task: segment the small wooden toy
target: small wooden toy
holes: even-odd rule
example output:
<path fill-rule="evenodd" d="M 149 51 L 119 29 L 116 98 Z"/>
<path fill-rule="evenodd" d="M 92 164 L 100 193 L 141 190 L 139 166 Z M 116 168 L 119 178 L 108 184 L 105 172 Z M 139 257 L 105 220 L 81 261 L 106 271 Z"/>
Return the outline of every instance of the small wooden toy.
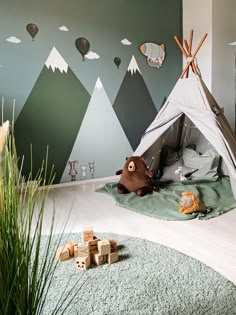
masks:
<path fill-rule="evenodd" d="M 98 251 L 100 255 L 107 255 L 111 253 L 111 246 L 109 241 L 107 240 L 101 240 L 99 241 L 98 242 Z"/>
<path fill-rule="evenodd" d="M 109 265 L 118 261 L 118 252 L 117 251 L 109 254 L 108 255 L 108 263 Z"/>
<path fill-rule="evenodd" d="M 79 242 L 77 246 L 76 251 L 79 251 L 75 254 L 78 254 L 79 258 L 81 256 L 88 256 L 89 254 L 89 246 L 88 242 L 86 242 L 82 241 L 84 242 Z"/>
<path fill-rule="evenodd" d="M 102 240 L 93 235 L 93 227 L 84 227 L 83 229 L 82 238 L 84 240 L 77 243 L 72 241 L 68 242 L 63 246 L 59 247 L 56 252 L 56 258 L 61 262 L 70 258 L 71 257 L 75 257 L 75 263 L 76 269 L 83 270 L 87 270 L 92 263 L 98 266 L 108 262 L 109 265 L 118 261 L 118 250 L 117 241 L 112 238 Z"/>
<path fill-rule="evenodd" d="M 79 255 L 78 246 L 78 243 L 74 248 L 74 256 L 76 259 Z"/>
<path fill-rule="evenodd" d="M 66 246 L 62 246 L 58 248 L 56 254 L 56 259 L 57 259 L 61 262 L 66 260 L 70 258 L 69 250 Z"/>
<path fill-rule="evenodd" d="M 66 244 L 65 246 L 68 250 L 69 248 L 69 254 L 70 256 L 74 256 L 74 251 L 75 245 L 76 247 L 78 243 L 72 241 L 67 243 Z"/>
<path fill-rule="evenodd" d="M 93 228 L 91 227 L 84 227 L 83 230 L 83 241 L 86 241 L 93 240 Z"/>
<path fill-rule="evenodd" d="M 101 255 L 101 254 L 97 252 L 98 253 L 94 253 L 92 254 L 93 256 L 93 262 L 98 266 L 103 264 L 107 262 L 107 255 Z"/>
<path fill-rule="evenodd" d="M 90 255 L 93 251 L 94 252 L 98 251 L 98 241 L 100 241 L 100 239 L 95 236 L 94 235 L 93 240 L 89 240 L 88 242 Z"/>
<path fill-rule="evenodd" d="M 110 243 L 111 249 L 111 253 L 119 251 L 118 250 L 117 241 L 115 239 L 109 238 L 108 240 Z"/>
<path fill-rule="evenodd" d="M 82 270 L 87 270 L 90 266 L 90 255 L 86 256 L 81 256 L 80 258 L 80 256 L 76 258 L 75 264 L 77 269 Z"/>

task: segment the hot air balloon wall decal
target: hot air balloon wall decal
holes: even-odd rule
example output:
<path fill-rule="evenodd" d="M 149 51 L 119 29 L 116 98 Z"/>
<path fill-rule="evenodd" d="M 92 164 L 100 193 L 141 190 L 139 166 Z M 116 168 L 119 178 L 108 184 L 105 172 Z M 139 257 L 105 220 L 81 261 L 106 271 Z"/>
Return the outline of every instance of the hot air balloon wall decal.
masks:
<path fill-rule="evenodd" d="M 33 23 L 30 23 L 26 25 L 26 29 L 31 36 L 32 37 L 32 41 L 34 41 L 34 39 L 37 34 L 39 30 L 38 26 L 37 25 Z"/>
<path fill-rule="evenodd" d="M 82 60 L 85 61 L 85 56 L 88 52 L 90 48 L 90 44 L 88 40 L 86 38 L 80 37 L 81 38 L 77 38 L 75 42 L 75 45 L 77 49 L 80 53 L 82 57 Z"/>
<path fill-rule="evenodd" d="M 114 60 L 115 65 L 116 64 L 117 68 L 118 70 L 121 63 L 121 59 L 119 57 L 115 57 Z"/>
<path fill-rule="evenodd" d="M 149 66 L 151 67 L 155 67 L 158 69 L 161 67 L 163 62 L 165 58 L 165 55 L 164 44 L 159 45 L 151 42 L 149 42 L 141 45 L 140 48 L 141 53 L 147 57 L 147 61 Z"/>

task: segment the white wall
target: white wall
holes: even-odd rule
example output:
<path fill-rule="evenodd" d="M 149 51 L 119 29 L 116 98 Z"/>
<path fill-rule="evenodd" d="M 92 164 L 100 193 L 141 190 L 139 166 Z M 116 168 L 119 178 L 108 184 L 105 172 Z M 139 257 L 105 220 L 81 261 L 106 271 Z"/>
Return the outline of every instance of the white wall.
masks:
<path fill-rule="evenodd" d="M 212 84 L 211 70 L 212 68 L 212 0 L 197 0 L 199 1 L 191 0 L 183 0 L 183 39 L 189 40 L 189 35 L 191 28 L 194 32 L 193 37 L 192 53 L 193 52 L 202 38 L 205 33 L 209 33 L 207 37 L 201 48 L 196 56 L 197 60 L 201 73 L 203 79 L 209 90 L 211 90 Z M 184 65 L 186 64 L 184 59 Z"/>
<path fill-rule="evenodd" d="M 212 47 L 212 58 L 213 62 L 212 67 L 212 93 L 220 105 L 220 106 L 224 107 L 224 111 L 230 125 L 234 130 L 235 126 L 235 56 L 236 46 L 229 46 L 230 42 L 236 41 L 236 21 L 235 17 L 236 7 L 236 0 L 213 0 L 213 17 L 212 26 L 213 30 Z"/>
<path fill-rule="evenodd" d="M 204 33 L 209 33 L 201 49 L 197 55 L 197 59 L 203 79 L 217 101 L 221 107 L 224 107 L 225 114 L 228 121 L 233 130 L 235 130 L 235 58 L 236 46 L 228 46 L 230 42 L 236 41 L 236 21 L 235 17 L 236 7 L 236 0 L 183 0 L 183 38 L 188 40 L 190 28 L 194 30 L 194 37 L 193 50 L 201 39 Z"/>

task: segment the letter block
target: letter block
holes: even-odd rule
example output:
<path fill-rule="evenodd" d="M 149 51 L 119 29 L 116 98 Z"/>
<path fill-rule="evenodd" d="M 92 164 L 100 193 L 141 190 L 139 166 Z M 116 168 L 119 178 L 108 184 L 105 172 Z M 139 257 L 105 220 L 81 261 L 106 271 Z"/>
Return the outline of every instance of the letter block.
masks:
<path fill-rule="evenodd" d="M 107 255 L 111 253 L 111 246 L 109 241 L 107 240 L 102 240 L 98 241 L 98 248 L 99 254 L 103 255 Z"/>
<path fill-rule="evenodd" d="M 94 235 L 93 240 L 89 240 L 88 242 L 89 246 L 89 252 L 92 253 L 98 251 L 98 246 L 97 248 L 98 242 L 100 239 L 95 236 Z"/>
<path fill-rule="evenodd" d="M 118 252 L 117 251 L 109 254 L 108 255 L 108 263 L 109 265 L 118 261 Z"/>
<path fill-rule="evenodd" d="M 98 253 L 94 253 L 92 254 L 93 256 L 93 262 L 98 266 L 104 264 L 106 261 L 107 263 L 107 257 L 106 255 L 102 255 Z"/>
<path fill-rule="evenodd" d="M 89 246 L 88 242 L 79 242 L 75 250 L 75 253 L 76 257 L 87 256 L 89 255 Z"/>
<path fill-rule="evenodd" d="M 86 241 L 93 240 L 93 228 L 91 227 L 84 227 L 83 230 L 83 241 Z"/>
<path fill-rule="evenodd" d="M 90 266 L 90 257 L 89 255 L 87 256 L 81 256 L 77 257 L 75 263 L 76 269 L 83 270 L 87 270 Z"/>
<path fill-rule="evenodd" d="M 118 250 L 117 241 L 115 239 L 109 238 L 108 240 L 110 243 L 111 249 L 111 253 L 119 251 Z"/>
<path fill-rule="evenodd" d="M 69 249 L 64 246 L 62 246 L 58 248 L 56 254 L 56 259 L 57 259 L 61 262 L 70 258 L 69 251 Z"/>
<path fill-rule="evenodd" d="M 67 243 L 66 243 L 65 247 L 69 249 L 69 254 L 70 256 L 74 256 L 74 247 L 78 245 L 78 243 L 72 241 Z"/>

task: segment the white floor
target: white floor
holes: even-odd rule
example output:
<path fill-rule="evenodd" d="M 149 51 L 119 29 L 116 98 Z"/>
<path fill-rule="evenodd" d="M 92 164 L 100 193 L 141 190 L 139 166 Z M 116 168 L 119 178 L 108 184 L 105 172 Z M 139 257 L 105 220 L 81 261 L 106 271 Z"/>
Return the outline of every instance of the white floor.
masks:
<path fill-rule="evenodd" d="M 230 211 L 216 218 L 208 220 L 170 221 L 165 221 L 145 216 L 124 208 L 117 206 L 113 198 L 105 194 L 95 192 L 96 188 L 103 185 L 107 181 L 117 181 L 116 177 L 104 179 L 80 181 L 74 182 L 64 185 L 55 185 L 50 192 L 46 208 L 45 227 L 44 233 L 47 233 L 53 207 L 56 209 L 56 232 L 61 232 L 66 222 L 66 227 L 65 232 L 81 232 L 83 226 L 93 226 L 94 232 L 111 232 L 145 238 L 160 243 L 178 250 L 203 262 L 217 271 L 234 283 L 236 284 L 236 209 Z"/>

